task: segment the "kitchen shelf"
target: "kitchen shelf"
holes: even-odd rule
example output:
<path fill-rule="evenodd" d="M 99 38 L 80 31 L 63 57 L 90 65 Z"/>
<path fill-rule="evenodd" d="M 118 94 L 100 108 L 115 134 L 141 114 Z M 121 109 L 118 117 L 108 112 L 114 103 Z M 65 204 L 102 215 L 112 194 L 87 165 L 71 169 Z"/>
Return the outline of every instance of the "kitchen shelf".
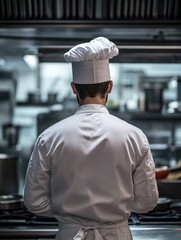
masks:
<path fill-rule="evenodd" d="M 38 106 L 36 107 L 47 106 L 51 106 L 57 104 L 61 104 L 61 102 L 49 103 L 51 102 L 33 102 L 35 103 L 29 102 L 25 102 L 21 101 L 23 102 L 16 102 L 16 105 L 19 106 L 28 106 L 32 107 L 32 106 L 34 107 Z"/>
<path fill-rule="evenodd" d="M 138 113 L 126 113 L 126 114 L 130 119 L 137 120 L 181 120 L 181 113 L 166 114 L 158 113 L 142 113 L 136 112 Z"/>
<path fill-rule="evenodd" d="M 111 109 L 108 108 L 109 112 L 114 115 L 122 119 L 143 120 L 164 120 L 162 121 L 169 120 L 181 120 L 181 113 L 165 114 L 160 113 L 156 113 L 136 112 L 133 113 L 129 112 L 120 112 L 119 110 L 115 110 Z M 35 103 L 24 101 L 19 101 L 21 102 L 16 102 L 16 106 L 37 107 L 49 107 L 55 105 L 62 105 L 62 102 L 51 103 L 49 102 L 33 102 Z"/>
<path fill-rule="evenodd" d="M 150 145 L 151 150 L 168 150 L 169 149 L 169 145 L 167 144 L 163 144 L 159 143 L 158 145 L 158 143 L 152 144 L 150 142 L 149 146 Z"/>
<path fill-rule="evenodd" d="M 171 151 L 181 151 L 181 145 L 173 145 L 170 147 Z"/>

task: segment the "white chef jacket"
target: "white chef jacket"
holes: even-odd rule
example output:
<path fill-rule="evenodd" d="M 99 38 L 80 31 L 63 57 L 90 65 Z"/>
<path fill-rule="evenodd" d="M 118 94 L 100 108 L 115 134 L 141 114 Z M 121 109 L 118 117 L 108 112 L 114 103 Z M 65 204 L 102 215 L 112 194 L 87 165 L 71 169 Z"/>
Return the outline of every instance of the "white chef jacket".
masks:
<path fill-rule="evenodd" d="M 29 211 L 39 215 L 48 216 L 54 216 L 58 221 L 60 225 L 60 229 L 56 239 L 66 240 L 73 239 L 79 240 L 84 239 L 86 234 L 86 240 L 118 240 L 128 240 L 132 239 L 128 224 L 128 218 L 131 212 L 143 213 L 151 210 L 157 205 L 158 195 L 156 180 L 155 179 L 154 164 L 147 139 L 141 130 L 134 126 L 110 114 L 105 106 L 97 104 L 87 104 L 79 107 L 75 114 L 57 123 L 44 131 L 38 138 L 28 166 L 25 183 L 24 194 L 24 202 Z M 79 234 L 74 238 L 77 233 Z"/>

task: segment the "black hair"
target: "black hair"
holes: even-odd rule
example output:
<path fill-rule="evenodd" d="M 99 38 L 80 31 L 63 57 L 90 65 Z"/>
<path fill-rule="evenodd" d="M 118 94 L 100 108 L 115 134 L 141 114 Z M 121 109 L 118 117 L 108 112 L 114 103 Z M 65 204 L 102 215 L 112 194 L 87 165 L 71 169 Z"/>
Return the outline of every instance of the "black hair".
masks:
<path fill-rule="evenodd" d="M 108 84 L 109 86 L 110 81 L 108 81 L 104 82 L 95 84 L 76 84 L 75 82 L 75 86 L 79 95 L 80 99 L 85 99 L 86 97 L 90 97 L 92 98 L 98 95 L 100 95 L 101 98 L 104 98 L 106 93 L 108 89 Z"/>

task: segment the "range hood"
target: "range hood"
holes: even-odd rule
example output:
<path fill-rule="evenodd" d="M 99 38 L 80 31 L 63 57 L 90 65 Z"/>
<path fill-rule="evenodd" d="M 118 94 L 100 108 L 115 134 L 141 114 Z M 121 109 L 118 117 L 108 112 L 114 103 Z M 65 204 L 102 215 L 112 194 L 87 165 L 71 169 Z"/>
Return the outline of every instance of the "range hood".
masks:
<path fill-rule="evenodd" d="M 11 48 L 11 40 L 16 41 L 16 46 L 32 45 L 38 47 L 45 46 L 72 45 L 78 44 L 84 40 L 89 40 L 97 36 L 103 36 L 107 37 L 118 45 L 146 45 L 181 46 L 181 0 L 0 0 L 0 44 L 8 44 Z"/>
<path fill-rule="evenodd" d="M 77 25 L 75 24 L 89 25 L 100 24 L 100 26 L 104 26 L 105 24 L 112 25 L 127 25 L 131 24 L 136 25 L 164 25 L 175 26 L 181 24 L 181 0 L 0 0 L 0 26 L 17 25 L 17 26 L 30 25 L 39 26 L 52 25 L 65 26 L 65 24 Z"/>
<path fill-rule="evenodd" d="M 115 58 L 115 61 L 124 62 L 168 62 L 181 63 L 181 0 L 0 0 L 0 52 L 2 56 L 18 54 L 24 49 L 28 49 L 28 52 L 38 54 L 40 62 L 53 61 L 63 61 L 62 52 L 71 47 L 84 41 L 88 41 L 95 37 L 102 36 L 106 37 L 113 41 L 120 49 L 120 54 L 119 59 Z"/>

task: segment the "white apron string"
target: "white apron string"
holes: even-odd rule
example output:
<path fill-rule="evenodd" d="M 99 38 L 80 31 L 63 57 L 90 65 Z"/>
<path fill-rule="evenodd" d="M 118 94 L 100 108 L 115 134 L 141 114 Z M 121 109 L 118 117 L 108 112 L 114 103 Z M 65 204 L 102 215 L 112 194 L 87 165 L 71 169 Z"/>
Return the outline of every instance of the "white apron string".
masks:
<path fill-rule="evenodd" d="M 79 227 L 79 231 L 77 233 L 73 238 L 73 240 L 85 240 L 87 236 L 88 232 L 88 231 L 93 230 L 94 232 L 94 240 L 103 240 L 103 236 L 102 238 L 100 231 L 99 233 L 99 229 L 118 229 L 123 228 L 128 226 L 128 221 L 126 221 L 116 225 L 106 225 L 90 226 L 85 226 L 75 225 L 77 226 L 75 227 Z M 60 227 L 64 229 L 67 228 L 74 228 L 75 226 L 74 224 L 62 224 L 64 225 Z"/>
<path fill-rule="evenodd" d="M 73 239 L 74 240 L 85 240 L 87 236 L 88 232 L 86 231 L 90 230 L 93 230 L 94 232 L 94 240 L 103 240 L 103 239 L 100 233 L 97 228 L 89 227 L 85 227 L 87 228 L 81 228 Z"/>

